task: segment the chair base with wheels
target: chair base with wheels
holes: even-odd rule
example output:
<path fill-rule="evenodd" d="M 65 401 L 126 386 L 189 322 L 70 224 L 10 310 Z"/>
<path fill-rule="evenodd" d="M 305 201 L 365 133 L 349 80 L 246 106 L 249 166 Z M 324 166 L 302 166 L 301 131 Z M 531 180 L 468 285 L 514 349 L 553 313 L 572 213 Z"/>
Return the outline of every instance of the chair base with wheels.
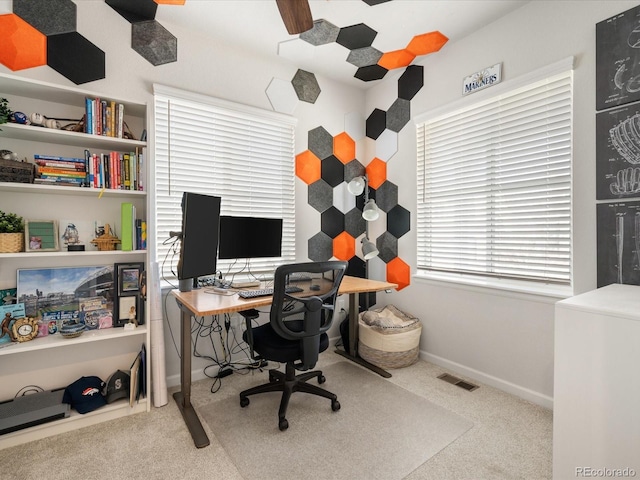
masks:
<path fill-rule="evenodd" d="M 291 363 L 287 363 L 285 373 L 275 370 L 269 370 L 269 383 L 254 387 L 246 390 L 240 393 L 240 404 L 243 408 L 249 405 L 250 401 L 248 396 L 261 393 L 270 392 L 283 392 L 278 413 L 279 421 L 278 427 L 282 432 L 288 428 L 288 422 L 286 418 L 286 413 L 291 395 L 295 392 L 302 392 L 320 396 L 331 400 L 331 407 L 334 412 L 340 410 L 340 404 L 335 394 L 317 386 L 306 382 L 316 376 L 319 384 L 323 384 L 326 379 L 320 370 L 311 371 L 296 375 L 295 372 L 295 366 Z"/>

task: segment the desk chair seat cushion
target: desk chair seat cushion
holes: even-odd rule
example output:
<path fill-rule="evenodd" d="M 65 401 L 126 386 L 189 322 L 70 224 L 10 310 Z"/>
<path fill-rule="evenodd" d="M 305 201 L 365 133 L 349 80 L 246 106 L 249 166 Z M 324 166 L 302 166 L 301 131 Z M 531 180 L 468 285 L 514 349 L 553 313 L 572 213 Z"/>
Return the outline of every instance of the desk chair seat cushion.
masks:
<path fill-rule="evenodd" d="M 269 323 L 257 327 L 252 328 L 253 342 L 253 349 L 264 358 L 274 361 L 284 363 L 296 361 L 302 356 L 299 340 L 288 340 L 282 337 L 275 332 Z M 320 334 L 320 348 L 319 353 L 325 351 L 329 345 L 329 340 L 326 333 Z M 286 323 L 290 329 L 296 331 L 302 330 L 302 320 L 294 320 Z M 243 339 L 248 342 L 246 330 L 243 334 Z"/>

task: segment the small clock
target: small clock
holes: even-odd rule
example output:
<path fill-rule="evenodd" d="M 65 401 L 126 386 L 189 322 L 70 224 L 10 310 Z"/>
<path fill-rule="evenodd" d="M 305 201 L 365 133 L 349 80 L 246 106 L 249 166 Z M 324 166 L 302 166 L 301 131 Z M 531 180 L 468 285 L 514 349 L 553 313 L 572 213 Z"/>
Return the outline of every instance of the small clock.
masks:
<path fill-rule="evenodd" d="M 37 319 L 29 317 L 30 318 L 22 318 L 16 319 L 11 328 L 12 329 L 13 337 L 17 342 L 25 342 L 31 340 L 37 336 L 38 332 Z"/>

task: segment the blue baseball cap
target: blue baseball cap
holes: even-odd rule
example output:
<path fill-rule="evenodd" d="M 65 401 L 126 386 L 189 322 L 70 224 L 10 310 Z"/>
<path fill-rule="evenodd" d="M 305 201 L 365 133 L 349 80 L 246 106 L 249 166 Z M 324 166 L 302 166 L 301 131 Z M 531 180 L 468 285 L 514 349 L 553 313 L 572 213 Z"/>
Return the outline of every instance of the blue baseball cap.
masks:
<path fill-rule="evenodd" d="M 63 403 L 67 403 L 79 413 L 84 414 L 99 408 L 107 403 L 105 398 L 102 393 L 105 384 L 98 376 L 90 376 L 86 377 L 82 377 L 66 387 L 63 397 Z"/>

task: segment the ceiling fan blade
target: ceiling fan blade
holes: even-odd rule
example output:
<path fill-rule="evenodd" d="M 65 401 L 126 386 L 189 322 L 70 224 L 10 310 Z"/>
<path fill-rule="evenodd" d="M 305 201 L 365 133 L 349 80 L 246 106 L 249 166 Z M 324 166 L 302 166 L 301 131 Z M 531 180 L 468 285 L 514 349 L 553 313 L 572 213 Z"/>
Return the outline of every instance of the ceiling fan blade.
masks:
<path fill-rule="evenodd" d="M 313 28 L 313 20 L 309 5 L 308 0 L 276 0 L 277 5 L 286 28 L 289 34 L 298 34 L 304 32 Z"/>

